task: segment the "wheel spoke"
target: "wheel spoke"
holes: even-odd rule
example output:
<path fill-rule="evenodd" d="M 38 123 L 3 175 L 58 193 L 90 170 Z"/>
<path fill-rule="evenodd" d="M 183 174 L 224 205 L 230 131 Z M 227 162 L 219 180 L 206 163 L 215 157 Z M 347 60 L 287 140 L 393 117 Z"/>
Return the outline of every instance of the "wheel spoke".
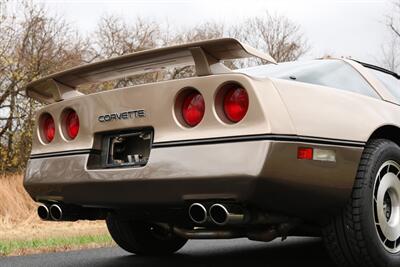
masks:
<path fill-rule="evenodd" d="M 392 160 L 389 160 L 383 163 L 376 174 L 375 183 L 373 190 L 373 200 L 372 202 L 374 210 L 375 227 L 381 242 L 388 251 L 396 253 L 400 251 L 400 236 L 396 238 L 393 234 L 399 232 L 400 223 L 393 225 L 393 216 L 398 216 L 399 199 L 395 195 L 400 195 L 400 165 L 396 162 Z"/>
<path fill-rule="evenodd" d="M 397 179 L 394 185 L 394 189 L 395 187 L 396 192 L 400 193 L 400 178 L 398 181 Z"/>

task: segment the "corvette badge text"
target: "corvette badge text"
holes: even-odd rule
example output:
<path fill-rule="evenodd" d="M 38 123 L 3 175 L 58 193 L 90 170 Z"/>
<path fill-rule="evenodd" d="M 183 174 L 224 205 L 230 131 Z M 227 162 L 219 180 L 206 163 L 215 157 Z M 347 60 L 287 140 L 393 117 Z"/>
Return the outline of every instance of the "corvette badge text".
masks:
<path fill-rule="evenodd" d="M 129 119 L 142 118 L 146 116 L 146 114 L 144 110 L 143 109 L 140 109 L 136 110 L 132 110 L 116 113 L 112 113 L 99 116 L 98 119 L 99 122 L 108 122 L 116 120 L 125 120 Z"/>

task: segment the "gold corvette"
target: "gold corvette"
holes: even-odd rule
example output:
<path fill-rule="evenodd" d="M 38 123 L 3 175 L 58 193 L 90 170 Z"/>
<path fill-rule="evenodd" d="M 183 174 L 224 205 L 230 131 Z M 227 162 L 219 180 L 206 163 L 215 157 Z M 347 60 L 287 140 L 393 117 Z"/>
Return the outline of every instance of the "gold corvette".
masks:
<path fill-rule="evenodd" d="M 398 75 L 375 66 L 347 59 L 326 59 L 276 64 L 272 57 L 230 38 L 223 38 L 139 52 L 78 67 L 37 80 L 27 85 L 27 95 L 48 105 L 37 112 L 37 127 L 33 136 L 33 146 L 23 185 L 34 200 L 39 202 L 38 215 L 45 220 L 105 219 L 109 230 L 116 243 L 127 251 L 141 255 L 155 255 L 173 253 L 182 247 L 188 239 L 208 239 L 246 237 L 253 240 L 268 241 L 289 236 L 322 236 L 330 253 L 339 266 L 400 266 L 400 81 Z M 155 71 L 182 65 L 194 65 L 197 77 L 165 81 L 84 95 L 76 90 L 78 85 L 113 80 L 131 75 Z M 249 57 L 261 58 L 271 64 L 231 71 L 220 61 Z"/>

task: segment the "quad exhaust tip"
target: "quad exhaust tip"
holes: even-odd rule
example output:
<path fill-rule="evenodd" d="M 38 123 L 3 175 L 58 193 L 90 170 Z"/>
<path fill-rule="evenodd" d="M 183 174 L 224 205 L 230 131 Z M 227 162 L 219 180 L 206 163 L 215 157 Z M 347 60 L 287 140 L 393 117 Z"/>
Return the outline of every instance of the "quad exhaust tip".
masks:
<path fill-rule="evenodd" d="M 49 218 L 49 210 L 47 206 L 43 204 L 41 204 L 37 209 L 37 213 L 40 219 L 44 220 L 48 220 Z"/>
<path fill-rule="evenodd" d="M 56 204 L 54 204 L 50 206 L 50 216 L 53 220 L 58 221 L 62 220 L 63 214 L 62 210 L 60 206 Z"/>
<path fill-rule="evenodd" d="M 206 222 L 207 220 L 207 211 L 203 204 L 198 203 L 194 203 L 191 205 L 190 206 L 188 211 L 190 219 L 194 222 L 198 224 L 202 224 Z"/>
<path fill-rule="evenodd" d="M 212 205 L 209 210 L 209 213 L 211 221 L 217 225 L 221 226 L 229 224 L 240 224 L 244 222 L 245 222 L 245 215 L 242 210 L 241 206 L 217 204 L 219 203 Z"/>
<path fill-rule="evenodd" d="M 229 216 L 229 213 L 227 209 L 221 204 L 215 204 L 211 206 L 209 210 L 211 221 L 218 225 L 223 225 L 227 224 Z"/>

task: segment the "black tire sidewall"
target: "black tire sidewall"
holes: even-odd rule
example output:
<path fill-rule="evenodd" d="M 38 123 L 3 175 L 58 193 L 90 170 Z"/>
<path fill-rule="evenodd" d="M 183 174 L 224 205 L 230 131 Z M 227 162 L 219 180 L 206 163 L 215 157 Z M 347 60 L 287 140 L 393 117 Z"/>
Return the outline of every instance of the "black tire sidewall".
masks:
<path fill-rule="evenodd" d="M 106 221 L 108 229 L 113 239 L 120 247 L 129 252 L 139 255 L 168 255 L 173 253 L 182 248 L 187 241 L 188 240 L 171 233 L 168 237 L 161 239 L 155 236 L 150 230 L 153 225 L 143 221 L 121 220 L 117 217 L 110 215 Z"/>
<path fill-rule="evenodd" d="M 172 234 L 168 237 L 160 238 L 156 236 L 150 231 L 150 227 L 158 227 L 154 225 L 141 221 L 134 221 L 130 223 L 130 226 L 133 230 L 136 242 L 139 243 L 145 252 L 150 251 L 150 255 L 151 254 L 159 255 L 170 254 L 174 252 L 185 244 L 187 240 Z"/>
<path fill-rule="evenodd" d="M 374 187 L 378 172 L 383 163 L 389 160 L 392 160 L 396 162 L 400 165 L 400 148 L 395 143 L 388 141 L 379 143 L 369 160 L 367 164 L 368 167 L 364 176 L 362 197 L 359 199 L 362 201 L 361 214 L 361 230 L 363 233 L 366 244 L 367 250 L 375 264 L 375 266 L 399 266 L 400 262 L 400 253 L 395 254 L 391 253 L 385 249 L 376 230 L 374 218 L 374 201 L 373 203 Z"/>

